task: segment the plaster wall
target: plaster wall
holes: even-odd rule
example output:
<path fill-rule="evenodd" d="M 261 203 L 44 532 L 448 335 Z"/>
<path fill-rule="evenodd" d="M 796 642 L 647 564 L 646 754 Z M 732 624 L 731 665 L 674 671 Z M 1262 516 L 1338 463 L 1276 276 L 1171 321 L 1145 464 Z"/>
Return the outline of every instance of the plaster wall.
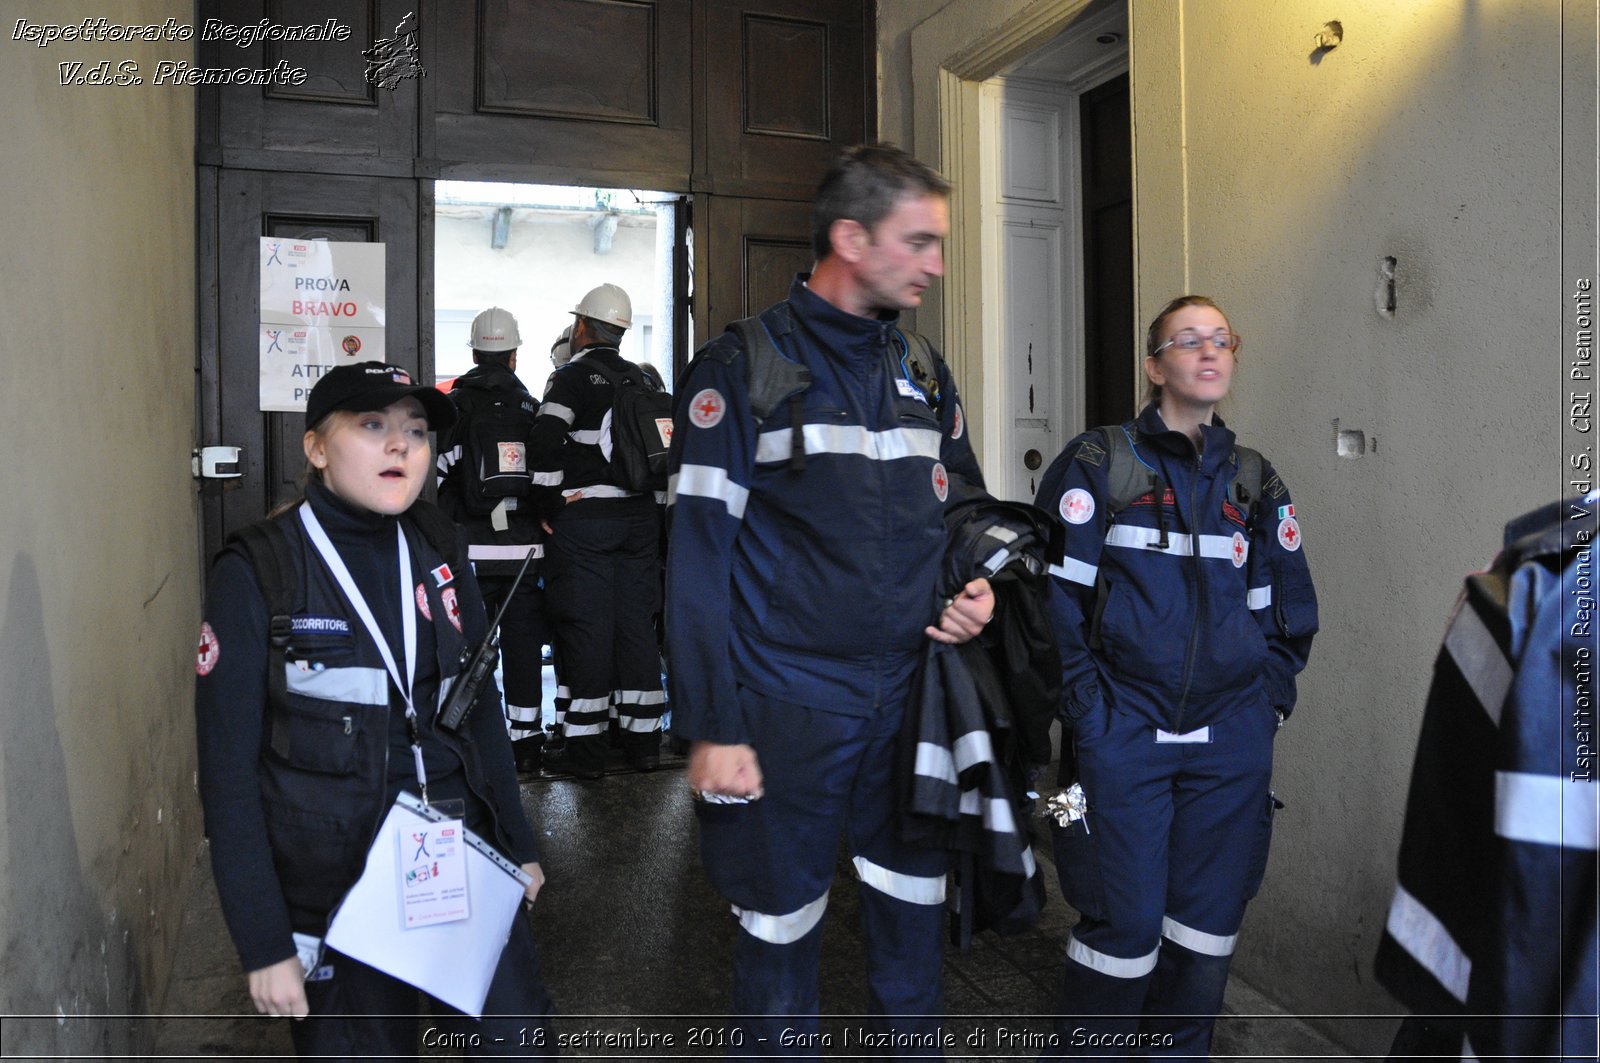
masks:
<path fill-rule="evenodd" d="M 1132 0 L 1130 7 L 1138 320 L 1145 323 L 1168 297 L 1191 290 L 1217 297 L 1246 341 L 1227 420 L 1275 462 L 1293 492 L 1321 600 L 1322 631 L 1301 684 L 1300 710 L 1280 734 L 1275 788 L 1289 806 L 1279 818 L 1267 883 L 1248 913 L 1234 970 L 1298 1015 L 1376 1017 L 1311 1020 L 1352 1048 L 1372 1054 L 1386 1048 L 1398 1007 L 1372 980 L 1372 958 L 1388 907 L 1411 760 L 1434 656 L 1462 576 L 1492 557 L 1504 520 L 1563 493 L 1564 307 L 1571 287 L 1560 266 L 1563 229 L 1592 243 L 1594 218 L 1562 205 L 1562 7 L 1532 0 L 1476 4 L 1353 1 L 1342 6 L 1343 44 L 1315 55 L 1312 38 L 1329 12 L 1264 0 Z M 906 136 L 924 158 L 938 158 L 940 85 L 926 73 L 952 55 L 956 62 L 1056 3 L 880 2 L 884 136 Z M 1379 262 L 1395 258 L 1394 313 L 1378 312 Z M 1362 456 L 1339 457 L 1334 423 L 1362 435 Z"/>
<path fill-rule="evenodd" d="M 517 375 L 537 398 L 552 367 L 547 353 L 559 332 L 573 322 L 570 312 L 586 292 L 602 283 L 616 283 L 628 293 L 637 323 L 649 318 L 655 331 L 653 349 L 644 351 L 638 326 L 625 333 L 621 354 L 633 361 L 649 361 L 670 375 L 670 322 L 658 314 L 657 237 L 655 217 L 625 216 L 606 255 L 595 254 L 590 215 L 514 212 L 505 248 L 491 248 L 489 218 L 451 216 L 440 206 L 436 229 L 435 311 L 471 309 L 474 313 L 494 304 L 506 308 L 517 318 L 524 346 L 519 350 Z M 465 342 L 471 329 L 461 328 L 459 344 L 447 342 L 442 328 L 435 356 L 436 373 L 440 379 L 471 369 L 471 353 Z"/>
<path fill-rule="evenodd" d="M 199 608 L 197 510 L 188 468 L 195 413 L 194 90 L 148 84 L 158 59 L 193 60 L 193 44 L 55 42 L 46 47 L 10 39 L 16 19 L 70 23 L 101 16 L 132 24 L 194 21 L 190 3 L 138 0 L 108 9 L 104 3 L 0 4 L 0 200 L 0 241 L 8 260 L 0 290 L 0 356 L 8 381 L 0 395 L 0 499 L 0 823 L 0 1003 L 7 1056 L 104 1056 L 137 1050 L 143 1042 L 127 1020 L 106 1019 L 152 1009 L 168 976 L 185 883 L 200 835 L 191 718 L 194 636 Z M 136 62 L 147 81 L 139 86 L 60 86 L 58 63 Z"/>

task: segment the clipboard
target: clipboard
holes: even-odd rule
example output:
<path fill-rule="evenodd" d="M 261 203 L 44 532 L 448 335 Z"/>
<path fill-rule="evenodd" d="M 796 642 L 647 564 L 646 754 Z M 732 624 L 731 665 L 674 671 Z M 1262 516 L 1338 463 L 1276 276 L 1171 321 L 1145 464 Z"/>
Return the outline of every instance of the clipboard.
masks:
<path fill-rule="evenodd" d="M 474 832 L 465 831 L 470 918 L 460 921 L 403 929 L 396 838 L 398 832 L 450 818 L 424 805 L 418 797 L 403 791 L 387 814 L 369 850 L 363 873 L 341 902 L 331 920 L 324 942 L 342 953 L 412 985 L 470 1016 L 481 1019 L 483 1003 L 530 878 Z"/>

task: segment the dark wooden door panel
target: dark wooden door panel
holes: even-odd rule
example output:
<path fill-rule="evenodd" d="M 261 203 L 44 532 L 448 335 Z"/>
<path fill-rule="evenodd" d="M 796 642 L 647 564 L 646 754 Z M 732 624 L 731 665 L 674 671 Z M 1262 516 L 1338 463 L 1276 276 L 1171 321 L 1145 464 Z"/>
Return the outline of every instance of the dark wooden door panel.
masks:
<path fill-rule="evenodd" d="M 729 322 L 756 313 L 785 296 L 795 273 L 809 271 L 814 261 L 810 233 L 810 203 L 802 202 L 747 199 L 720 197 L 701 197 L 706 206 L 695 215 L 706 219 L 705 225 L 697 225 L 696 246 L 702 249 L 703 283 L 697 283 L 697 292 L 706 292 L 703 303 L 697 298 L 695 314 L 701 342 L 721 332 Z"/>
<path fill-rule="evenodd" d="M 1134 415 L 1139 361 L 1134 346 L 1131 172 L 1131 143 L 1128 77 L 1124 74 L 1083 94 L 1080 98 L 1085 276 L 1085 423 L 1091 425 L 1118 423 Z"/>
<path fill-rule="evenodd" d="M 224 170 L 218 182 L 217 250 L 201 268 L 214 268 L 218 324 L 214 357 L 216 394 L 207 398 L 218 409 L 216 442 L 243 448 L 240 465 L 243 477 L 219 493 L 220 528 L 207 528 L 208 545 L 214 548 L 229 531 L 258 518 L 276 504 L 294 496 L 304 464 L 301 441 L 305 426 L 301 413 L 267 413 L 259 410 L 259 238 L 264 236 L 361 242 L 380 241 L 386 245 L 385 340 L 386 358 L 418 375 L 417 216 L 416 182 L 408 180 Z"/>
<path fill-rule="evenodd" d="M 727 195 L 809 199 L 836 153 L 866 139 L 870 125 L 865 88 L 871 84 L 871 54 L 867 47 L 870 5 L 860 0 L 707 0 L 703 7 L 706 120 L 699 128 L 704 140 L 695 190 Z"/>
<path fill-rule="evenodd" d="M 198 43 L 199 66 L 274 70 L 281 63 L 307 72 L 302 84 L 211 86 L 202 90 L 199 147 L 202 161 L 227 166 L 317 172 L 411 175 L 416 149 L 417 79 L 404 80 L 391 90 L 368 83 L 363 53 L 377 39 L 390 37 L 414 4 L 409 0 L 203 0 L 199 5 L 200 26 L 213 17 L 227 26 L 255 27 L 263 19 L 274 25 L 299 26 L 321 25 L 330 19 L 352 31 L 347 41 L 305 42 L 259 41 L 244 49 L 225 39 Z"/>
<path fill-rule="evenodd" d="M 480 0 L 429 6 L 424 39 L 431 43 L 429 76 L 423 88 L 425 114 L 423 152 L 427 176 L 581 183 L 686 191 L 691 157 L 691 0 Z"/>

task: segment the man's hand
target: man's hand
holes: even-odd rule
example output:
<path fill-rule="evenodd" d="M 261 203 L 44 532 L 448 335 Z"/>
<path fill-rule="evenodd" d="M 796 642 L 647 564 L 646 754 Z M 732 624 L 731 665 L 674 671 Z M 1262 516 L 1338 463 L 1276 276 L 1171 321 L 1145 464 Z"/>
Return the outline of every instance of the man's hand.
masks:
<path fill-rule="evenodd" d="M 521 865 L 521 870 L 528 875 L 532 880 L 525 889 L 525 905 L 532 906 L 545 881 L 545 876 L 539 863 L 535 861 Z"/>
<path fill-rule="evenodd" d="M 988 580 L 980 578 L 969 582 L 957 597 L 952 600 L 941 613 L 938 625 L 926 627 L 925 632 L 929 638 L 949 644 L 961 644 L 976 636 L 993 617 L 997 601 Z"/>
<path fill-rule="evenodd" d="M 293 956 L 274 964 L 249 972 L 247 978 L 250 995 L 258 1012 L 269 1016 L 302 1019 L 308 1014 L 309 1008 L 304 986 L 306 972 L 298 956 Z"/>
<path fill-rule="evenodd" d="M 754 799 L 762 797 L 763 779 L 755 750 L 749 745 L 725 745 L 702 741 L 691 742 L 687 772 L 687 781 L 692 790 L 705 793 Z"/>

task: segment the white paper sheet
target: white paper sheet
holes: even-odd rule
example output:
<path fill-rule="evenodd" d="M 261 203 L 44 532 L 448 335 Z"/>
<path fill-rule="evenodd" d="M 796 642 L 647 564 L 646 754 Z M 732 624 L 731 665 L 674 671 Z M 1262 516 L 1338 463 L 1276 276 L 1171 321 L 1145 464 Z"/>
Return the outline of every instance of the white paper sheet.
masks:
<path fill-rule="evenodd" d="M 426 809 L 418 798 L 404 792 L 390 810 L 369 852 L 365 869 L 336 912 L 325 938 L 326 945 L 402 980 L 469 1015 L 481 1018 L 483 1003 L 529 878 L 480 838 L 467 831 L 467 881 L 472 915 L 469 919 L 403 930 L 396 833 L 445 818 Z"/>

